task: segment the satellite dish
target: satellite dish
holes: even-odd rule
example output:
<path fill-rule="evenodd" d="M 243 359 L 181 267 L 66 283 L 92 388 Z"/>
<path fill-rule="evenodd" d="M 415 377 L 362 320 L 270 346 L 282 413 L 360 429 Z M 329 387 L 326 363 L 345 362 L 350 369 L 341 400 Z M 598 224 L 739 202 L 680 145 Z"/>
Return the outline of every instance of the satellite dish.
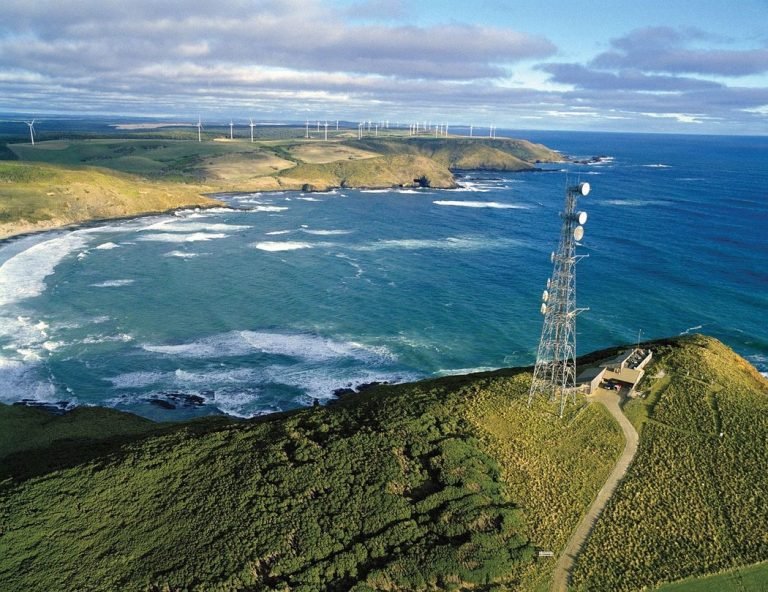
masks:
<path fill-rule="evenodd" d="M 589 193 L 591 188 L 590 187 L 589 183 L 585 182 L 583 182 L 578 185 L 578 189 L 582 196 L 587 196 Z"/>
<path fill-rule="evenodd" d="M 544 290 L 542 296 L 542 300 L 545 304 L 547 302 L 549 298 L 549 294 L 547 290 Z"/>
<path fill-rule="evenodd" d="M 588 216 L 586 212 L 582 211 L 577 213 L 577 218 L 576 218 L 579 225 L 583 225 L 587 222 Z"/>
<path fill-rule="evenodd" d="M 578 226 L 574 229 L 573 234 L 573 236 L 576 241 L 580 241 L 583 238 L 584 234 L 584 229 L 582 226 Z"/>
<path fill-rule="evenodd" d="M 555 257 L 555 253 L 553 252 L 555 251 L 551 252 L 551 258 L 550 256 L 551 263 L 554 263 Z"/>
<path fill-rule="evenodd" d="M 547 307 L 546 303 L 542 303 L 540 311 L 541 311 L 541 314 L 546 314 L 547 310 Z"/>
<path fill-rule="evenodd" d="M 548 278 L 546 283 L 547 289 L 550 289 L 551 285 L 551 280 L 552 279 Z"/>

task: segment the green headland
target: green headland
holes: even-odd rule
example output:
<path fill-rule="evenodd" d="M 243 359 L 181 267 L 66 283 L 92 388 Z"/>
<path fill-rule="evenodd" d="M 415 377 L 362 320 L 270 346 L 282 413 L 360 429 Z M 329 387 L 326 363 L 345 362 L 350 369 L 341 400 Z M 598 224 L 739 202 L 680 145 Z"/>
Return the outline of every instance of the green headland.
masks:
<path fill-rule="evenodd" d="M 455 188 L 454 170 L 464 169 L 515 171 L 535 171 L 539 162 L 561 161 L 563 157 L 557 152 L 525 140 L 451 137 L 413 137 L 392 132 L 377 137 L 360 139 L 349 131 L 336 133 L 328 140 L 302 137 L 304 130 L 295 128 L 264 130 L 253 143 L 247 137 L 231 140 L 216 132 L 207 132 L 203 142 L 198 142 L 196 131 L 171 128 L 139 133 L 120 131 L 105 135 L 70 134 L 61 139 L 52 133 L 39 139 L 34 146 L 17 138 L 8 138 L 0 148 L 0 238 L 92 220 L 159 212 L 184 207 L 206 207 L 221 205 L 210 195 L 220 192 L 237 192 L 289 190 L 319 191 L 342 187 L 367 188 L 418 187 Z"/>
<path fill-rule="evenodd" d="M 341 398 L 336 404 L 246 420 L 217 417 L 177 424 L 159 424 L 108 409 L 81 408 L 59 417 L 32 408 L 0 406 L 0 581 L 8 592 L 36 590 L 408 590 L 548 591 L 556 559 L 623 449 L 623 433 L 603 406 L 582 395 L 561 420 L 554 405 L 541 400 L 527 406 L 530 369 L 506 370 L 375 388 Z M 639 388 L 646 394 L 623 405 L 641 434 L 637 455 L 576 560 L 571 589 L 589 591 L 642 590 L 689 578 L 661 590 L 763 590 L 768 582 L 766 564 L 744 567 L 768 559 L 768 383 L 750 365 L 718 341 L 701 335 L 648 343 L 655 355 Z M 585 356 L 581 364 L 615 355 L 616 349 Z M 718 579 L 689 579 L 722 572 Z M 539 557 L 539 551 L 551 551 L 555 557 Z"/>

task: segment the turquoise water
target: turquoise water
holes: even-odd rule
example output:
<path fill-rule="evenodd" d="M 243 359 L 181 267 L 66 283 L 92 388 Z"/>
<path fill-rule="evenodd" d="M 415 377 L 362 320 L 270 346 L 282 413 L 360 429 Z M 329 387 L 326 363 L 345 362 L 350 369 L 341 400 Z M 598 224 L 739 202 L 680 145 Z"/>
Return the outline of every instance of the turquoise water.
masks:
<path fill-rule="evenodd" d="M 722 339 L 763 371 L 768 371 L 768 274 L 765 263 L 768 252 L 768 138 L 751 138 L 526 132 L 520 134 L 575 156 L 607 155 L 612 158 L 595 165 L 552 165 L 549 172 L 520 174 L 470 173 L 461 175 L 462 190 L 336 191 L 322 194 L 272 193 L 222 196 L 231 207 L 144 218 L 11 241 L 0 249 L 0 402 L 28 399 L 113 406 L 164 420 L 218 412 L 250 416 L 331 399 L 333 390 L 375 381 L 404 381 L 441 374 L 533 363 L 540 330 L 539 298 L 550 271 L 549 254 L 556 246 L 566 178 L 591 182 L 593 190 L 579 205 L 590 214 L 580 252 L 589 256 L 578 265 L 578 305 L 591 309 L 578 318 L 578 352 L 637 340 L 701 331 Z"/>

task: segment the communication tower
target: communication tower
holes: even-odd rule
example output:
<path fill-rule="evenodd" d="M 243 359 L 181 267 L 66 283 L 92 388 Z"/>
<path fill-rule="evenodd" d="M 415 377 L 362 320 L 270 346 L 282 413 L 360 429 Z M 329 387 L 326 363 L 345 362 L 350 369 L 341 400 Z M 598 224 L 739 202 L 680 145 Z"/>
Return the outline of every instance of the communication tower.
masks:
<path fill-rule="evenodd" d="M 552 251 L 553 274 L 547 281 L 542 297 L 541 311 L 544 319 L 528 401 L 529 406 L 537 394 L 558 402 L 561 418 L 568 399 L 575 400 L 576 354 L 576 341 L 575 320 L 577 315 L 586 309 L 576 309 L 575 264 L 585 256 L 576 255 L 576 246 L 583 236 L 588 213 L 575 210 L 578 196 L 587 196 L 590 191 L 590 183 L 583 182 L 566 188 L 565 209 L 561 214 L 562 224 L 557 253 Z"/>

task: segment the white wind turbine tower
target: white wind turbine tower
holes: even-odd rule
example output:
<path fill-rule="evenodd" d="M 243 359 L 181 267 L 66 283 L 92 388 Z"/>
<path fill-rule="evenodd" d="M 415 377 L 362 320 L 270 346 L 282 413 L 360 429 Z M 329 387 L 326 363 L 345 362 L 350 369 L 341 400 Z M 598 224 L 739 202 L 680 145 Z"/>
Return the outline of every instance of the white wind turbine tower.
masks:
<path fill-rule="evenodd" d="M 473 137 L 473 126 L 471 123 L 470 128 L 470 137 Z"/>
<path fill-rule="evenodd" d="M 362 139 L 363 133 L 364 124 L 362 121 L 358 126 L 358 139 Z"/>
<path fill-rule="evenodd" d="M 229 125 L 230 127 L 230 139 L 233 140 L 233 121 L 231 120 Z"/>
<path fill-rule="evenodd" d="M 305 122 L 305 139 L 307 139 L 309 138 L 309 134 L 308 127 L 309 125 L 308 118 Z"/>
<path fill-rule="evenodd" d="M 198 142 L 201 142 L 201 135 L 202 125 L 200 115 L 199 117 L 196 126 L 198 130 Z"/>
<path fill-rule="evenodd" d="M 324 126 L 325 130 L 324 131 L 324 140 L 327 141 L 328 137 L 328 125 L 329 125 L 327 121 L 325 121 Z"/>
<path fill-rule="evenodd" d="M 29 128 L 31 145 L 35 146 L 34 133 L 34 127 L 35 119 L 31 120 L 33 121 L 27 122 L 25 121 Z"/>
<path fill-rule="evenodd" d="M 252 144 L 254 141 L 254 129 L 255 125 L 252 118 L 249 119 L 250 123 L 250 138 Z"/>

